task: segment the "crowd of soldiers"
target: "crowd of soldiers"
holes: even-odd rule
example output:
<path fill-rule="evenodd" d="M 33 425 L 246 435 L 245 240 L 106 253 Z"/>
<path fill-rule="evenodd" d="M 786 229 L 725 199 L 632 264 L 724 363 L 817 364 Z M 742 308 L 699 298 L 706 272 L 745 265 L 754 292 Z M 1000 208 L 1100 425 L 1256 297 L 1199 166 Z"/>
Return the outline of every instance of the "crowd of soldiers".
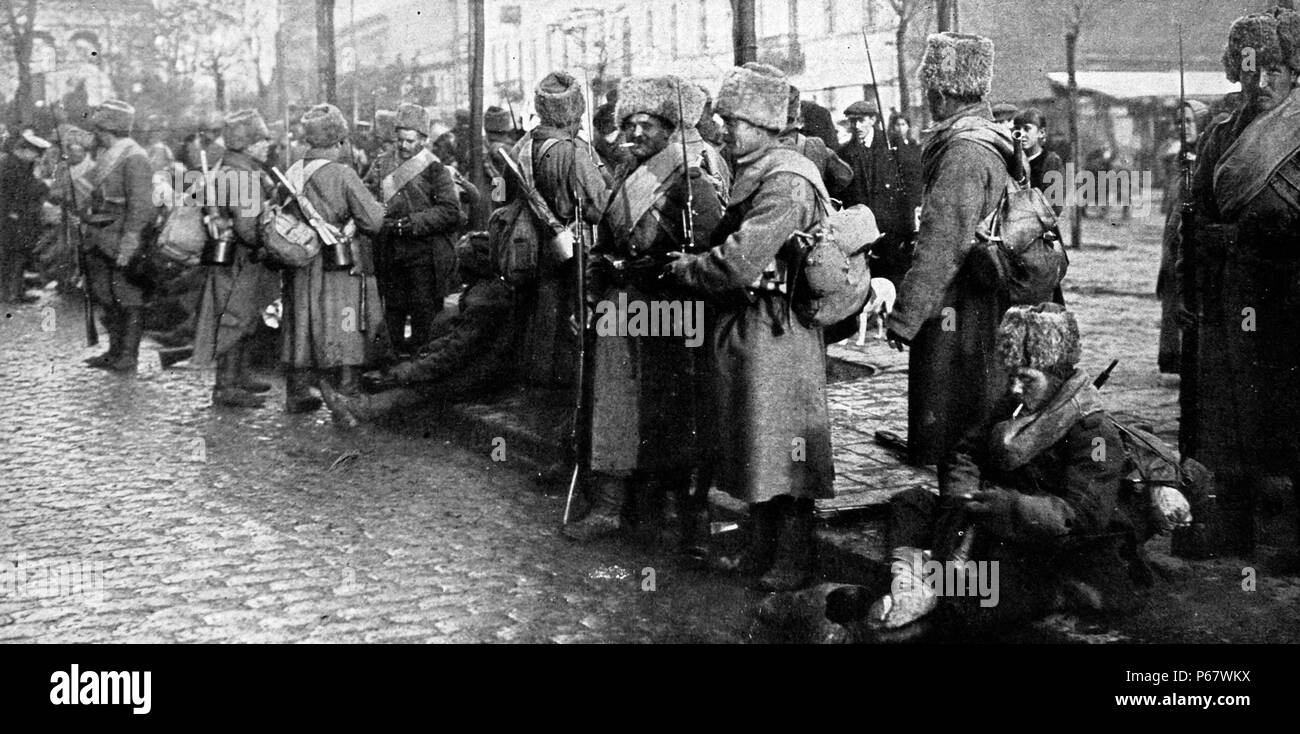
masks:
<path fill-rule="evenodd" d="M 1014 305 L 981 266 L 975 231 L 1001 201 L 1024 150 L 1035 186 L 1061 159 L 1043 149 L 1044 114 L 990 107 L 993 43 L 980 36 L 943 33 L 930 36 L 920 73 L 932 122 L 922 147 L 909 136 L 911 121 L 864 100 L 846 108 L 849 142 L 839 144 L 828 111 L 810 102 L 774 67 L 753 63 L 729 70 L 716 94 L 677 76 L 630 77 L 587 119 L 586 91 L 569 73 L 551 72 L 535 88 L 536 125 L 524 133 L 512 112 L 491 107 L 484 116 L 487 192 L 464 180 L 468 118 L 433 141 L 428 111 L 409 102 L 376 117 L 372 136 L 382 147 L 357 149 L 343 113 L 327 103 L 309 109 L 289 150 L 273 151 L 271 131 L 257 110 L 238 111 L 187 144 L 215 169 L 259 178 L 264 202 L 223 202 L 214 213 L 234 256 L 203 268 L 190 359 L 216 365 L 213 404 L 253 408 L 271 387 L 248 374 L 248 344 L 269 305 L 279 299 L 287 412 L 309 412 L 327 403 L 337 423 L 351 427 L 404 407 L 482 395 L 515 381 L 571 391 L 586 408 L 585 442 L 565 458 L 587 466 L 585 504 L 565 533 L 581 541 L 624 530 L 656 542 L 671 534 L 690 553 L 707 553 L 707 493 L 713 486 L 749 504 L 748 543 L 738 556 L 714 559 L 768 591 L 799 590 L 815 578 L 814 501 L 833 496 L 832 434 L 826 399 L 826 345 L 858 331 L 858 319 L 821 329 L 792 310 L 801 255 L 791 234 L 815 232 L 835 206 L 866 205 L 885 234 L 873 246 L 873 300 L 893 347 L 910 350 L 908 440 L 911 462 L 938 468 L 939 494 L 911 490 L 894 497 L 890 534 L 895 585 L 863 610 L 880 630 L 905 628 L 937 608 L 937 593 L 920 581 L 925 560 L 964 557 L 1003 561 L 1002 579 L 1023 591 L 1012 613 L 1040 613 L 1067 600 L 1097 609 L 1122 606 L 1141 561 L 1130 551 L 1151 533 L 1119 494 L 1125 448 L 1080 360 L 1079 328 L 1061 301 Z M 1281 429 L 1300 397 L 1299 273 L 1288 245 L 1297 228 L 1294 125 L 1288 123 L 1300 61 L 1300 16 L 1283 10 L 1235 22 L 1224 57 L 1229 79 L 1243 83 L 1242 105 L 1198 135 L 1196 169 L 1168 249 L 1182 339 L 1184 451 L 1216 471 L 1230 552 L 1250 552 L 1254 488 L 1266 475 L 1300 476 L 1298 432 Z M 178 164 L 165 144 L 134 142 L 132 106 L 110 99 L 89 116 L 90 134 L 70 128 L 59 135 L 69 166 L 32 200 L 78 201 L 87 279 L 111 346 L 88 365 L 125 373 L 136 369 L 149 282 L 137 265 L 159 223 L 151 184 L 156 172 Z M 262 205 L 284 202 L 290 182 L 342 243 L 296 268 L 275 263 L 262 249 Z M 703 303 L 703 346 L 694 349 L 686 334 L 592 334 L 598 303 Z M 526 279 L 513 278 L 496 227 L 512 201 L 540 232 Z M 30 167 L 51 144 L 28 131 L 4 165 Z M 1257 69 L 1236 63 L 1244 47 L 1257 49 Z M 483 196 L 495 213 L 485 222 L 476 210 Z"/>

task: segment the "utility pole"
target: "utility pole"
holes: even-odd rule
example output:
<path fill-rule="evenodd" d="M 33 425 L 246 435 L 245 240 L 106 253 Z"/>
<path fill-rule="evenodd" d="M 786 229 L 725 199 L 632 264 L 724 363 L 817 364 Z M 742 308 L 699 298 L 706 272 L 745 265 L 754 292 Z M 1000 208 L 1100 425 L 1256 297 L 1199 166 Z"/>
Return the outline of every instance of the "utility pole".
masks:
<path fill-rule="evenodd" d="M 351 70 L 351 101 L 353 128 L 355 129 L 359 121 L 358 112 L 358 87 L 359 83 L 358 72 L 359 51 L 357 47 L 357 31 L 355 21 L 355 0 L 350 0 L 349 42 L 352 52 L 351 57 L 352 61 Z"/>
<path fill-rule="evenodd" d="M 337 106 L 336 71 L 334 25 L 334 0 L 316 0 L 317 50 L 317 68 L 320 93 L 325 102 Z"/>
<path fill-rule="evenodd" d="M 733 56 L 735 65 L 740 66 L 746 63 L 757 61 L 757 45 L 755 25 L 755 0 L 732 0 L 733 12 Z"/>
<path fill-rule="evenodd" d="M 937 27 L 939 32 L 959 32 L 958 13 L 958 0 L 937 0 Z"/>
<path fill-rule="evenodd" d="M 485 34 L 485 0 L 469 0 L 471 31 L 471 69 L 469 82 L 470 96 L 469 144 L 468 178 L 484 195 L 480 197 L 479 210 L 474 214 L 478 223 L 486 222 L 489 197 L 485 195 L 489 190 L 485 175 L 484 162 L 483 125 Z M 481 224 L 474 225 L 481 228 Z"/>

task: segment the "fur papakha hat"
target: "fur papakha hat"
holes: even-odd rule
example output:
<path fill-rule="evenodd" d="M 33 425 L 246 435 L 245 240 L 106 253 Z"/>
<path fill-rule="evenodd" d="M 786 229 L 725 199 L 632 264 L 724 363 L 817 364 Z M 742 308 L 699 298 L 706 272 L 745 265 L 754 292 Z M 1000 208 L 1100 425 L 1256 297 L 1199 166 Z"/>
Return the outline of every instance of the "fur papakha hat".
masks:
<path fill-rule="evenodd" d="M 534 105 L 536 112 L 542 123 L 556 127 L 565 127 L 580 120 L 586 108 L 582 87 L 572 75 L 562 71 L 550 73 L 539 82 L 535 90 Z"/>
<path fill-rule="evenodd" d="M 348 128 L 346 120 L 339 108 L 331 104 L 323 103 L 313 107 L 306 112 L 301 119 L 304 130 L 304 139 L 308 145 L 318 148 L 327 148 L 339 143 L 348 136 Z"/>
<path fill-rule="evenodd" d="M 1235 19 L 1230 29 L 1228 41 L 1224 49 L 1222 60 L 1227 78 L 1232 82 L 1239 82 L 1248 60 L 1257 68 L 1280 64 L 1285 64 L 1300 71 L 1300 14 L 1290 10 L 1279 9 L 1274 12 L 1252 14 Z"/>
<path fill-rule="evenodd" d="M 90 117 L 89 123 L 92 127 L 123 136 L 128 135 L 133 128 L 136 108 L 124 101 L 115 99 L 108 99 L 95 108 Z"/>
<path fill-rule="evenodd" d="M 515 129 L 515 123 L 509 110 L 503 109 L 497 106 L 489 106 L 484 113 L 484 128 L 486 132 L 495 133 L 501 133 L 510 132 Z"/>
<path fill-rule="evenodd" d="M 375 113 L 373 129 L 375 134 L 378 139 L 384 142 L 392 142 L 396 140 L 395 131 L 395 124 L 396 114 L 393 110 L 379 109 Z"/>
<path fill-rule="evenodd" d="M 920 70 L 920 77 L 923 88 L 936 90 L 949 96 L 969 98 L 973 97 L 982 98 L 990 92 L 994 57 L 994 45 L 991 39 L 976 35 L 944 32 L 928 35 L 927 46 Z"/>
<path fill-rule="evenodd" d="M 615 120 L 620 126 L 628 117 L 639 113 L 652 114 L 679 128 L 684 118 L 692 127 L 698 122 L 704 111 L 706 96 L 697 86 L 676 76 L 668 75 L 660 77 L 630 77 L 622 80 L 615 112 Z"/>
<path fill-rule="evenodd" d="M 1024 367 L 1061 372 L 1071 370 L 1081 358 L 1080 334 L 1074 314 L 1057 303 L 1044 303 L 1034 306 L 1013 306 L 1005 313 L 996 333 L 997 350 L 1003 365 L 1011 370 Z"/>
<path fill-rule="evenodd" d="M 258 111 L 253 109 L 246 109 L 235 112 L 226 118 L 222 130 L 222 137 L 227 149 L 235 151 L 241 151 L 263 139 L 271 138 L 270 130 L 265 121 Z"/>
<path fill-rule="evenodd" d="M 414 103 L 402 102 L 395 111 L 394 130 L 406 129 L 413 130 L 427 138 L 430 128 L 430 116 L 426 109 Z"/>
<path fill-rule="evenodd" d="M 725 118 L 730 117 L 740 119 L 762 128 L 778 132 L 786 127 L 789 85 L 783 77 L 777 77 L 741 67 L 735 67 L 728 71 L 721 84 L 714 107 L 716 113 Z"/>

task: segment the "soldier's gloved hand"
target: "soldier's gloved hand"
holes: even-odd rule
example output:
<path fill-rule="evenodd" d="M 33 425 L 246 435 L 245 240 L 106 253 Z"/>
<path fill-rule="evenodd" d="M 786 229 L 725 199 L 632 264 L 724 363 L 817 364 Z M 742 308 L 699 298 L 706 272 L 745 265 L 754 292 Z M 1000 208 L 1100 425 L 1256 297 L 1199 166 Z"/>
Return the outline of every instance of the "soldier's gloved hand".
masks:
<path fill-rule="evenodd" d="M 405 237 L 410 235 L 412 230 L 412 224 L 410 218 L 405 216 L 398 218 L 384 220 L 383 233 L 398 237 Z"/>
<path fill-rule="evenodd" d="M 659 277 L 678 282 L 686 282 L 688 278 L 688 274 L 692 265 L 700 256 L 681 252 L 670 252 L 666 254 L 673 259 L 669 261 L 665 264 L 664 273 Z"/>
<path fill-rule="evenodd" d="M 999 537 L 1008 538 L 1014 534 L 1015 517 L 1019 494 L 1013 491 L 999 488 L 993 488 L 973 493 L 966 509 L 967 514 L 981 528 Z"/>

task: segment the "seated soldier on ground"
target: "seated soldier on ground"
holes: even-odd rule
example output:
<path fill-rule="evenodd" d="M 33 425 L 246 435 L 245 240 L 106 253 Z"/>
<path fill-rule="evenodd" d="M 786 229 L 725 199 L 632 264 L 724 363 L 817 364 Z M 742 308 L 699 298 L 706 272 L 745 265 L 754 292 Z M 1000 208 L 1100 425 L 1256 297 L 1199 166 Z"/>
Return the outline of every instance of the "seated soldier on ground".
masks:
<path fill-rule="evenodd" d="M 1081 353 L 1075 316 L 1056 304 L 1047 303 L 1032 307 L 1020 306 L 1008 310 L 997 332 L 998 352 L 1009 376 L 1008 394 L 985 441 L 972 441 L 960 454 L 967 467 L 949 496 L 937 496 L 922 488 L 905 491 L 891 499 L 891 593 L 876 601 L 869 613 L 868 626 L 887 636 L 922 619 L 943 605 L 956 621 L 982 628 L 1025 622 L 1067 608 L 1117 613 L 1135 608 L 1139 600 L 1135 584 L 1147 581 L 1137 548 L 1150 537 L 1137 504 L 1120 498 L 1125 456 L 1119 430 L 1104 409 L 1091 375 L 1076 367 Z M 990 574 L 992 563 L 967 566 L 967 572 L 988 574 L 994 588 L 982 598 L 971 589 L 972 577 L 962 589 L 933 584 L 934 563 L 954 560 L 997 561 L 997 576 Z"/>
<path fill-rule="evenodd" d="M 398 410 L 434 401 L 459 401 L 499 389 L 508 381 L 515 357 L 514 322 L 515 297 L 512 288 L 497 274 L 485 236 L 466 236 L 455 246 L 461 275 L 467 284 L 459 297 L 459 312 L 434 332 L 434 336 L 415 358 L 401 362 L 383 370 L 365 373 L 362 378 L 363 386 L 375 394 L 354 396 L 344 395 L 322 384 L 322 394 L 335 419 L 343 425 L 353 426 Z"/>

